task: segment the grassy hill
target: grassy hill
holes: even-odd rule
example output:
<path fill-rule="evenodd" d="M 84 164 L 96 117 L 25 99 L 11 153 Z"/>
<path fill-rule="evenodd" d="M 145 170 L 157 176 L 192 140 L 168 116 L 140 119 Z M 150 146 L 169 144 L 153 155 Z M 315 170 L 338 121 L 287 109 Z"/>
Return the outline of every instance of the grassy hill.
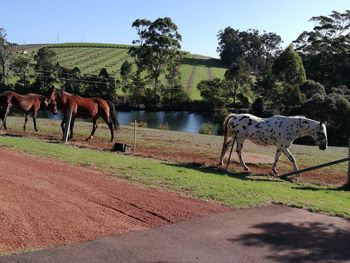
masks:
<path fill-rule="evenodd" d="M 89 43 L 65 43 L 63 44 L 56 44 L 48 45 L 57 55 L 58 61 L 62 66 L 72 68 L 76 66 L 81 70 L 82 74 L 98 74 L 102 68 L 106 68 L 109 73 L 118 79 L 120 77 L 119 72 L 122 63 L 126 60 L 132 62 L 133 58 L 128 55 L 128 45 L 109 44 Z M 183 86 L 188 92 L 190 96 L 193 100 L 200 100 L 201 98 L 197 85 L 200 81 L 216 78 L 223 78 L 226 69 L 220 63 L 221 60 L 204 56 L 187 53 L 186 52 L 181 61 L 181 64 L 179 70 L 181 74 L 181 82 Z M 29 54 L 34 55 L 37 49 L 32 49 Z"/>

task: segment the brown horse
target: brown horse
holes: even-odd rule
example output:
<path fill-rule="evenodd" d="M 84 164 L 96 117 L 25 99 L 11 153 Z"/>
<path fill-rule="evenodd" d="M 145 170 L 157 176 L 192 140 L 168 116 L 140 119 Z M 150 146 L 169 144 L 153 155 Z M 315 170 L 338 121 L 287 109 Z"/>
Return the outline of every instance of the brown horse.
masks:
<path fill-rule="evenodd" d="M 91 133 L 87 140 L 92 139 L 97 128 L 97 120 L 100 116 L 105 121 L 109 128 L 111 133 L 111 143 L 114 139 L 114 131 L 117 131 L 119 128 L 119 123 L 117 119 L 116 112 L 113 103 L 109 101 L 99 98 L 86 98 L 71 94 L 65 91 L 59 90 L 52 86 L 48 91 L 46 98 L 50 101 L 50 103 L 57 112 L 57 107 L 62 111 L 63 117 L 61 124 L 62 131 L 64 136 L 64 131 L 67 120 L 67 115 L 70 108 L 72 115 L 69 139 L 73 139 L 73 132 L 74 122 L 76 117 L 85 118 L 92 118 L 93 124 L 93 128 Z"/>
<path fill-rule="evenodd" d="M 17 108 L 25 112 L 25 120 L 23 128 L 24 132 L 26 130 L 26 126 L 28 119 L 28 114 L 32 115 L 34 126 L 35 131 L 38 131 L 36 123 L 36 119 L 38 111 L 42 105 L 48 106 L 48 101 L 45 96 L 40 95 L 32 93 L 27 93 L 29 94 L 23 95 L 19 94 L 13 91 L 6 91 L 0 94 L 0 103 L 1 121 L 5 130 L 7 130 L 6 119 L 10 111 L 13 107 Z M 1 128 L 1 122 L 0 125 Z"/>

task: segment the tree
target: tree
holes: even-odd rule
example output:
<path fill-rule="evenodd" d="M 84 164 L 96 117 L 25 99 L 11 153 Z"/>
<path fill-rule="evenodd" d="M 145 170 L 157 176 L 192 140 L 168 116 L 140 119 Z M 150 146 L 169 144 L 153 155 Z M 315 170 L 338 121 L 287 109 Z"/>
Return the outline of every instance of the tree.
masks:
<path fill-rule="evenodd" d="M 300 90 L 298 86 L 287 83 L 283 83 L 283 93 L 280 100 L 279 101 L 279 107 L 281 110 L 283 114 L 290 115 L 295 115 L 299 113 L 301 105 L 305 102 L 305 96 Z"/>
<path fill-rule="evenodd" d="M 132 71 L 132 63 L 130 63 L 130 62 L 126 60 L 122 65 L 120 69 L 120 74 L 123 80 L 125 80 L 125 81 L 129 79 L 131 75 Z"/>
<path fill-rule="evenodd" d="M 325 87 L 321 84 L 312 80 L 305 80 L 300 86 L 300 91 L 305 94 L 307 100 L 308 99 L 309 99 L 316 94 L 318 94 L 323 97 L 327 96 L 326 95 L 325 91 Z"/>
<path fill-rule="evenodd" d="M 17 92 L 24 93 L 28 92 L 29 83 L 30 83 L 28 78 L 27 77 L 27 72 L 29 68 L 30 60 L 31 59 L 23 55 L 18 55 L 20 56 L 15 57 L 12 59 L 9 67 L 11 71 L 12 71 L 20 76 L 20 78 L 17 82 L 15 86 L 15 89 Z"/>
<path fill-rule="evenodd" d="M 123 91 L 123 92 L 127 92 L 130 87 L 130 83 L 132 76 L 132 64 L 128 61 L 126 60 L 122 65 L 120 69 L 121 81 L 118 81 L 118 82 L 121 87 Z"/>
<path fill-rule="evenodd" d="M 350 87 L 350 10 L 346 10 L 345 12 L 341 13 L 334 11 L 328 16 L 316 16 L 311 18 L 310 21 L 316 24 L 312 31 L 304 32 L 293 42 L 297 50 L 303 58 L 305 68 L 309 78 L 321 83 L 326 86 L 327 89 L 333 86 L 345 85 Z"/>
<path fill-rule="evenodd" d="M 223 81 L 218 78 L 214 78 L 213 80 L 205 80 L 200 82 L 197 86 L 201 93 L 201 95 L 203 99 L 209 107 L 214 108 L 222 108 L 226 100 L 223 90 L 222 85 L 223 87 Z"/>
<path fill-rule="evenodd" d="M 44 48 L 39 49 L 37 53 L 34 57 L 34 59 L 36 63 L 34 67 L 35 71 L 36 71 L 37 77 L 34 83 L 33 84 L 33 90 L 36 92 L 41 93 L 45 93 L 48 86 L 52 84 L 55 80 L 54 73 L 56 72 L 57 68 L 56 54 L 53 50 L 47 47 L 42 47 Z"/>
<path fill-rule="evenodd" d="M 129 53 L 135 60 L 137 67 L 137 71 L 140 72 L 147 71 L 147 78 L 153 82 L 154 88 L 158 87 L 160 83 L 159 78 L 162 73 L 170 70 L 178 64 L 177 62 L 180 57 L 180 53 L 179 49 L 181 48 L 180 42 L 182 39 L 180 34 L 178 33 L 176 24 L 169 17 L 159 18 L 152 22 L 152 21 L 144 19 L 138 19 L 133 22 L 132 27 L 136 28 L 140 39 L 132 42 L 139 45 L 130 48 Z"/>
<path fill-rule="evenodd" d="M 234 29 L 230 27 L 226 27 L 224 30 L 220 30 L 218 33 L 217 37 L 219 42 L 219 47 L 218 45 L 217 50 L 224 65 L 229 66 L 238 59 L 242 57 L 242 51 L 240 39 L 239 35 L 239 31 Z"/>
<path fill-rule="evenodd" d="M 235 105 L 236 101 L 237 95 L 240 95 L 241 99 L 250 97 L 250 89 L 253 83 L 250 76 L 250 67 L 248 63 L 241 59 L 238 63 L 234 63 L 225 73 L 225 81 L 223 87 L 223 92 L 227 102 L 232 99 L 232 101 Z"/>
<path fill-rule="evenodd" d="M 84 95 L 90 97 L 99 97 L 107 100 L 116 101 L 115 87 L 115 83 L 114 78 L 111 77 L 105 68 L 102 68 L 98 76 L 94 75 L 92 75 L 84 76 L 84 78 L 81 82 L 86 82 L 85 87 Z"/>
<path fill-rule="evenodd" d="M 81 84 L 80 82 L 81 78 L 81 72 L 79 68 L 78 67 L 74 67 L 73 69 L 63 67 L 58 64 L 57 66 L 58 70 L 58 76 L 62 84 L 61 88 L 70 93 L 81 95 L 82 95 Z"/>
<path fill-rule="evenodd" d="M 260 66 L 260 72 L 264 74 L 265 73 L 270 69 L 272 65 L 275 58 L 280 54 L 281 50 L 281 46 L 282 40 L 280 36 L 275 33 L 269 32 L 270 33 L 265 32 L 264 33 L 261 37 L 262 47 L 262 56 L 263 60 L 261 65 Z"/>
<path fill-rule="evenodd" d="M 282 82 L 287 83 L 291 85 L 299 85 L 306 80 L 306 76 L 305 71 L 302 60 L 298 53 L 294 51 L 293 47 L 290 44 L 275 60 L 272 66 L 273 73 L 277 79 Z"/>
<path fill-rule="evenodd" d="M 249 64 L 252 70 L 257 73 L 265 73 L 271 65 L 273 60 L 279 53 L 281 49 L 280 45 L 281 43 L 281 37 L 274 33 L 269 33 L 265 32 L 261 35 L 257 29 L 250 29 L 246 31 L 242 31 L 236 30 L 230 27 L 226 27 L 223 31 L 219 31 L 218 35 L 217 35 L 219 43 L 217 50 L 223 63 L 228 67 L 242 59 L 246 60 Z"/>
<path fill-rule="evenodd" d="M 7 41 L 6 37 L 7 35 L 5 29 L 1 28 L 0 29 L 0 84 L 3 84 L 5 80 L 5 78 L 7 74 L 7 67 L 9 63 L 11 55 L 10 51 L 10 47 L 13 45 Z"/>
<path fill-rule="evenodd" d="M 350 116 L 350 102 L 343 94 L 333 92 L 323 97 L 322 95 L 318 94 L 314 95 L 303 104 L 302 108 L 302 112 L 306 113 L 307 117 L 308 117 L 324 121 L 327 121 L 327 131 L 330 145 L 340 145 L 344 146 L 347 145 L 348 139 L 350 136 L 350 118 L 347 116 Z"/>

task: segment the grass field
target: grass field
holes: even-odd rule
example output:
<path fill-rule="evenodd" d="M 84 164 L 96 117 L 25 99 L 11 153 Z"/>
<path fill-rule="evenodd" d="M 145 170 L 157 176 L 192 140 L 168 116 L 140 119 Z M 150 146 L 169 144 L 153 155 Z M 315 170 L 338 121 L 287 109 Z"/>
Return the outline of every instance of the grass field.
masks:
<path fill-rule="evenodd" d="M 236 207 L 243 207 L 254 206 L 274 202 L 308 209 L 346 217 L 350 217 L 350 196 L 349 192 L 336 189 L 332 187 L 311 185 L 306 183 L 292 183 L 269 177 L 253 174 L 248 174 L 237 171 L 228 172 L 208 167 L 203 167 L 190 163 L 144 158 L 98 150 L 70 146 L 27 137 L 16 137 L 0 136 L 0 145 L 35 155 L 92 167 L 109 173 L 113 176 L 150 187 L 160 188 L 165 190 L 178 191 L 190 196 L 215 201 Z M 149 148 L 168 153 L 175 151 L 183 155 L 189 152 L 216 158 L 220 149 L 222 137 L 202 135 L 143 128 L 137 128 L 138 147 Z M 344 157 L 347 153 L 347 148 L 331 147 L 326 151 L 319 151 L 316 147 L 294 145 L 291 150 L 301 166 L 308 165 Z M 59 121 L 39 119 L 38 124 L 41 134 L 57 141 L 60 137 Z M 275 150 L 271 147 L 257 147 L 247 142 L 244 153 L 256 154 L 272 158 Z M 118 141 L 132 144 L 133 132 L 131 127 L 123 126 L 121 131 L 118 135 Z M 91 123 L 77 122 L 75 130 L 77 136 L 87 136 L 91 128 Z M 15 133 L 21 129 L 23 118 L 10 118 L 7 125 L 12 129 L 9 133 Z M 109 132 L 104 125 L 100 125 L 95 138 L 108 142 Z M 348 167 L 344 164 L 327 169 L 330 174 L 336 171 L 345 172 Z M 281 166 L 290 165 L 282 159 Z M 28 137 L 34 134 L 29 132 Z"/>
<path fill-rule="evenodd" d="M 64 44 L 54 44 L 49 46 L 57 55 L 57 59 L 60 64 L 65 67 L 72 68 L 76 66 L 80 69 L 82 74 L 98 74 L 102 68 L 106 68 L 109 73 L 117 79 L 121 79 L 119 73 L 122 63 L 127 60 L 130 62 L 134 61 L 132 57 L 128 55 L 128 50 L 130 46 L 126 45 L 89 43 L 66 43 Z M 197 88 L 197 84 L 201 81 L 216 78 L 214 77 L 222 78 L 226 69 L 220 65 L 220 60 L 208 57 L 186 53 L 181 61 L 179 70 L 181 74 L 181 83 L 193 100 L 201 100 L 200 92 Z M 29 55 L 33 57 L 36 51 L 35 49 L 29 52 Z"/>

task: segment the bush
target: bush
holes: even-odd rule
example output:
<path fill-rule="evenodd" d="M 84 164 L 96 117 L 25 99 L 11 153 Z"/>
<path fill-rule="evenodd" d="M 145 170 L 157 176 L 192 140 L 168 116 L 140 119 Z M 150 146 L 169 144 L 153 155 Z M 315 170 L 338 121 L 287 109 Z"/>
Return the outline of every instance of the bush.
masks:
<path fill-rule="evenodd" d="M 210 122 L 205 122 L 207 123 L 202 124 L 200 129 L 199 132 L 201 134 L 214 135 L 216 134 L 217 126 Z"/>
<path fill-rule="evenodd" d="M 168 123 L 167 122 L 165 123 L 160 125 L 159 129 L 164 130 L 170 130 L 170 127 Z"/>
<path fill-rule="evenodd" d="M 137 122 L 136 125 L 137 123 L 137 127 L 145 128 L 149 127 L 148 126 L 147 122 Z M 132 122 L 128 124 L 131 126 L 134 126 L 134 123 Z"/>

